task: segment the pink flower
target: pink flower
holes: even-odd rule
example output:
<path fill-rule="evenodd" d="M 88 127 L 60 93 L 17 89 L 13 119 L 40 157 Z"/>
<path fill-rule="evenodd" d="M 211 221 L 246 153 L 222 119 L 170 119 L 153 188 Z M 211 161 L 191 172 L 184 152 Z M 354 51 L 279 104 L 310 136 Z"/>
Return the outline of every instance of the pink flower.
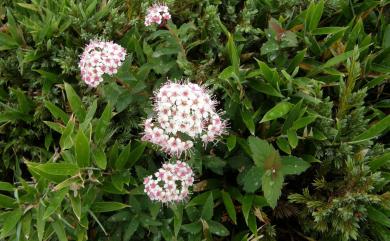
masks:
<path fill-rule="evenodd" d="M 111 75 L 116 74 L 119 68 L 122 64 L 126 56 L 126 52 L 124 48 L 119 45 L 112 42 L 113 41 L 107 42 L 105 41 L 91 40 L 89 44 L 85 47 L 84 51 L 81 56 L 79 64 L 80 71 L 82 80 L 89 86 L 93 87 L 97 87 L 103 80 L 103 74 L 107 74 Z"/>
<path fill-rule="evenodd" d="M 189 188 L 193 185 L 194 179 L 194 174 L 191 168 L 185 163 L 177 160 L 174 164 L 170 163 L 166 163 L 153 175 L 144 178 L 144 191 L 152 201 L 159 201 L 163 203 L 177 202 L 185 200 L 188 196 L 189 192 Z"/>
<path fill-rule="evenodd" d="M 144 24 L 146 25 L 144 26 L 149 26 L 153 24 L 154 23 L 158 25 L 160 25 L 167 21 L 167 20 L 171 19 L 171 16 L 169 12 L 169 8 L 166 5 L 162 4 L 154 4 L 147 9 L 147 11 Z"/>
<path fill-rule="evenodd" d="M 221 119 L 215 108 L 216 103 L 206 89 L 196 84 L 189 83 L 183 84 L 169 82 L 164 85 L 155 93 L 154 102 L 154 108 L 156 115 L 154 118 L 150 118 L 145 121 L 145 131 L 142 139 L 161 147 L 163 151 L 170 155 L 179 156 L 192 148 L 195 141 L 199 139 L 206 143 L 211 142 L 215 140 L 226 132 L 226 122 Z"/>

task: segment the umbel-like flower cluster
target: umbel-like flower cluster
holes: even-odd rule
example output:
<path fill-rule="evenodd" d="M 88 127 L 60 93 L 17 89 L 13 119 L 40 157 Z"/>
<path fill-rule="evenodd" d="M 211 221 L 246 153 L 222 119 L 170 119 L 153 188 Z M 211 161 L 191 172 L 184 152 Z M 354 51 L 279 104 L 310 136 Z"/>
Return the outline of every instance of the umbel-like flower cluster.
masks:
<path fill-rule="evenodd" d="M 144 124 L 145 129 L 143 139 L 161 147 L 163 151 L 171 155 L 178 156 L 190 149 L 193 145 L 193 141 L 200 138 L 205 144 L 214 141 L 220 136 L 225 133 L 226 122 L 221 119 L 215 108 L 216 103 L 205 88 L 193 83 L 181 84 L 168 82 L 159 89 L 155 94 L 154 108 L 156 113 L 156 117 L 147 119 Z"/>
<path fill-rule="evenodd" d="M 165 22 L 170 19 L 171 19 L 171 14 L 170 16 L 169 10 L 167 6 L 163 4 L 154 4 L 147 9 L 147 13 L 145 19 L 145 23 L 144 21 L 145 26 L 149 26 L 155 23 L 159 25 Z"/>
<path fill-rule="evenodd" d="M 151 200 L 158 201 L 165 203 L 182 201 L 188 196 L 189 192 L 189 187 L 193 186 L 194 179 L 194 175 L 192 169 L 185 163 L 177 160 L 175 164 L 167 163 L 163 164 L 163 167 L 158 170 L 155 174 L 144 178 L 144 183 L 145 187 L 144 190 Z"/>
<path fill-rule="evenodd" d="M 85 48 L 80 60 L 79 65 L 81 72 L 81 76 L 83 81 L 88 85 L 92 87 L 98 86 L 103 80 L 102 74 L 114 75 L 122 64 L 125 59 L 126 55 L 126 50 L 119 45 L 112 42 L 113 41 L 108 42 L 102 41 L 92 40 Z"/>

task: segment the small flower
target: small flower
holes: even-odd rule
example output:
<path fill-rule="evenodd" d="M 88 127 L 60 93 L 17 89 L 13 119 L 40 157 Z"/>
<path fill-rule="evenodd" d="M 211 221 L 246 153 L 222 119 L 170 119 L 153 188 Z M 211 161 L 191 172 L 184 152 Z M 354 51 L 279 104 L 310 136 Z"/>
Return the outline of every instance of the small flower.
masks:
<path fill-rule="evenodd" d="M 162 4 L 154 4 L 147 9 L 147 13 L 145 19 L 145 23 L 144 21 L 145 26 L 149 26 L 153 24 L 154 23 L 158 25 L 160 25 L 164 23 L 168 20 L 171 19 L 171 16 L 169 12 L 169 8 L 166 5 Z"/>
<path fill-rule="evenodd" d="M 163 164 L 163 167 L 158 170 L 155 174 L 144 178 L 144 191 L 152 201 L 159 201 L 163 203 L 177 202 L 185 200 L 188 196 L 189 192 L 189 188 L 193 185 L 194 179 L 194 174 L 191 168 L 185 163 L 177 160 L 175 164 L 167 163 Z"/>
<path fill-rule="evenodd" d="M 92 40 L 85 48 L 81 56 L 79 64 L 80 71 L 82 80 L 90 87 L 97 87 L 103 80 L 103 74 L 107 74 L 111 75 L 116 74 L 119 68 L 122 64 L 126 56 L 126 52 L 124 48 L 119 45 L 112 42 L 113 41 L 108 42 L 104 41 Z"/>
<path fill-rule="evenodd" d="M 223 121 L 215 109 L 216 103 L 208 92 L 204 87 L 192 83 L 182 84 L 169 82 L 164 85 L 155 93 L 154 104 L 154 109 L 156 113 L 155 117 L 146 120 L 144 126 L 145 130 L 142 139 L 161 147 L 167 154 L 178 157 L 193 147 L 195 141 L 199 139 L 206 143 L 215 141 L 220 136 L 226 132 L 226 121 Z"/>

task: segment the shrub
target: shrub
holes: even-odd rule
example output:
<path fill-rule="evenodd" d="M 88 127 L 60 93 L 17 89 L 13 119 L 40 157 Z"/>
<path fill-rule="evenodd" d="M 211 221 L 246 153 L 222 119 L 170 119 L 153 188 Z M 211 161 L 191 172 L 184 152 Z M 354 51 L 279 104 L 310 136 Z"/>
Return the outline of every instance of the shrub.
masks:
<path fill-rule="evenodd" d="M 148 8 L 154 2 L 133 0 L 86 1 L 58 0 L 5 1 L 0 4 L 0 149 L 2 160 L 0 164 L 0 240 L 15 240 L 303 240 L 390 240 L 389 150 L 386 133 L 390 125 L 388 91 L 390 48 L 390 27 L 387 1 L 267 1 L 245 0 L 166 1 L 170 15 L 144 24 Z M 188 81 L 208 89 L 218 103 L 214 108 L 224 110 L 214 114 L 227 122 L 227 132 L 214 143 L 195 142 L 191 149 L 173 156 L 145 140 L 144 121 L 154 116 L 153 95 L 169 80 L 179 82 Z M 95 88 L 84 83 L 78 65 L 83 50 L 91 40 L 112 41 L 126 49 L 126 57 L 116 73 L 102 74 L 104 81 Z M 149 200 L 151 194 L 144 184 L 144 178 L 164 168 L 187 168 L 187 163 L 194 173 L 195 181 L 185 201 L 163 203 Z M 217 119 L 206 118 L 201 121 L 206 125 Z M 179 137 L 188 140 L 192 137 L 182 132 Z M 187 190 L 187 181 L 185 186 L 175 183 L 178 189 Z"/>

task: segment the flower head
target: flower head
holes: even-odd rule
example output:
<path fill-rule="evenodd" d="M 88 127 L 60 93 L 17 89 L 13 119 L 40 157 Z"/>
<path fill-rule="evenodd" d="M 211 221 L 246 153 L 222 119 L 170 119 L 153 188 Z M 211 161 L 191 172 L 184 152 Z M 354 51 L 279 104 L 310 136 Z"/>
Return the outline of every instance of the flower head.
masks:
<path fill-rule="evenodd" d="M 145 23 L 144 21 L 145 26 L 149 26 L 153 24 L 154 23 L 158 25 L 160 25 L 170 19 L 171 19 L 171 16 L 169 12 L 169 8 L 166 5 L 162 4 L 154 4 L 147 9 L 147 13 L 145 19 Z"/>
<path fill-rule="evenodd" d="M 156 115 L 152 118 L 147 119 L 144 125 L 145 129 L 143 139 L 161 147 L 163 151 L 171 155 L 179 156 L 194 146 L 194 141 L 199 139 L 206 143 L 215 141 L 220 136 L 226 132 L 226 121 L 223 121 L 217 112 L 215 107 L 216 103 L 208 92 L 206 88 L 192 83 L 181 84 L 169 82 L 164 85 L 155 93 L 154 106 Z"/>
<path fill-rule="evenodd" d="M 103 80 L 102 74 L 107 74 L 112 75 L 116 73 L 124 61 L 126 56 L 126 52 L 124 48 L 119 45 L 111 42 L 92 40 L 85 48 L 82 54 L 80 59 L 79 66 L 81 73 L 82 80 L 88 85 L 92 87 L 98 86 Z"/>
<path fill-rule="evenodd" d="M 167 163 L 163 164 L 163 167 L 158 170 L 155 174 L 144 178 L 144 192 L 148 195 L 150 199 L 155 201 L 159 201 L 163 203 L 176 202 L 184 200 L 188 196 L 189 192 L 189 188 L 193 185 L 194 179 L 194 175 L 192 169 L 185 163 L 177 160 L 175 164 Z"/>

